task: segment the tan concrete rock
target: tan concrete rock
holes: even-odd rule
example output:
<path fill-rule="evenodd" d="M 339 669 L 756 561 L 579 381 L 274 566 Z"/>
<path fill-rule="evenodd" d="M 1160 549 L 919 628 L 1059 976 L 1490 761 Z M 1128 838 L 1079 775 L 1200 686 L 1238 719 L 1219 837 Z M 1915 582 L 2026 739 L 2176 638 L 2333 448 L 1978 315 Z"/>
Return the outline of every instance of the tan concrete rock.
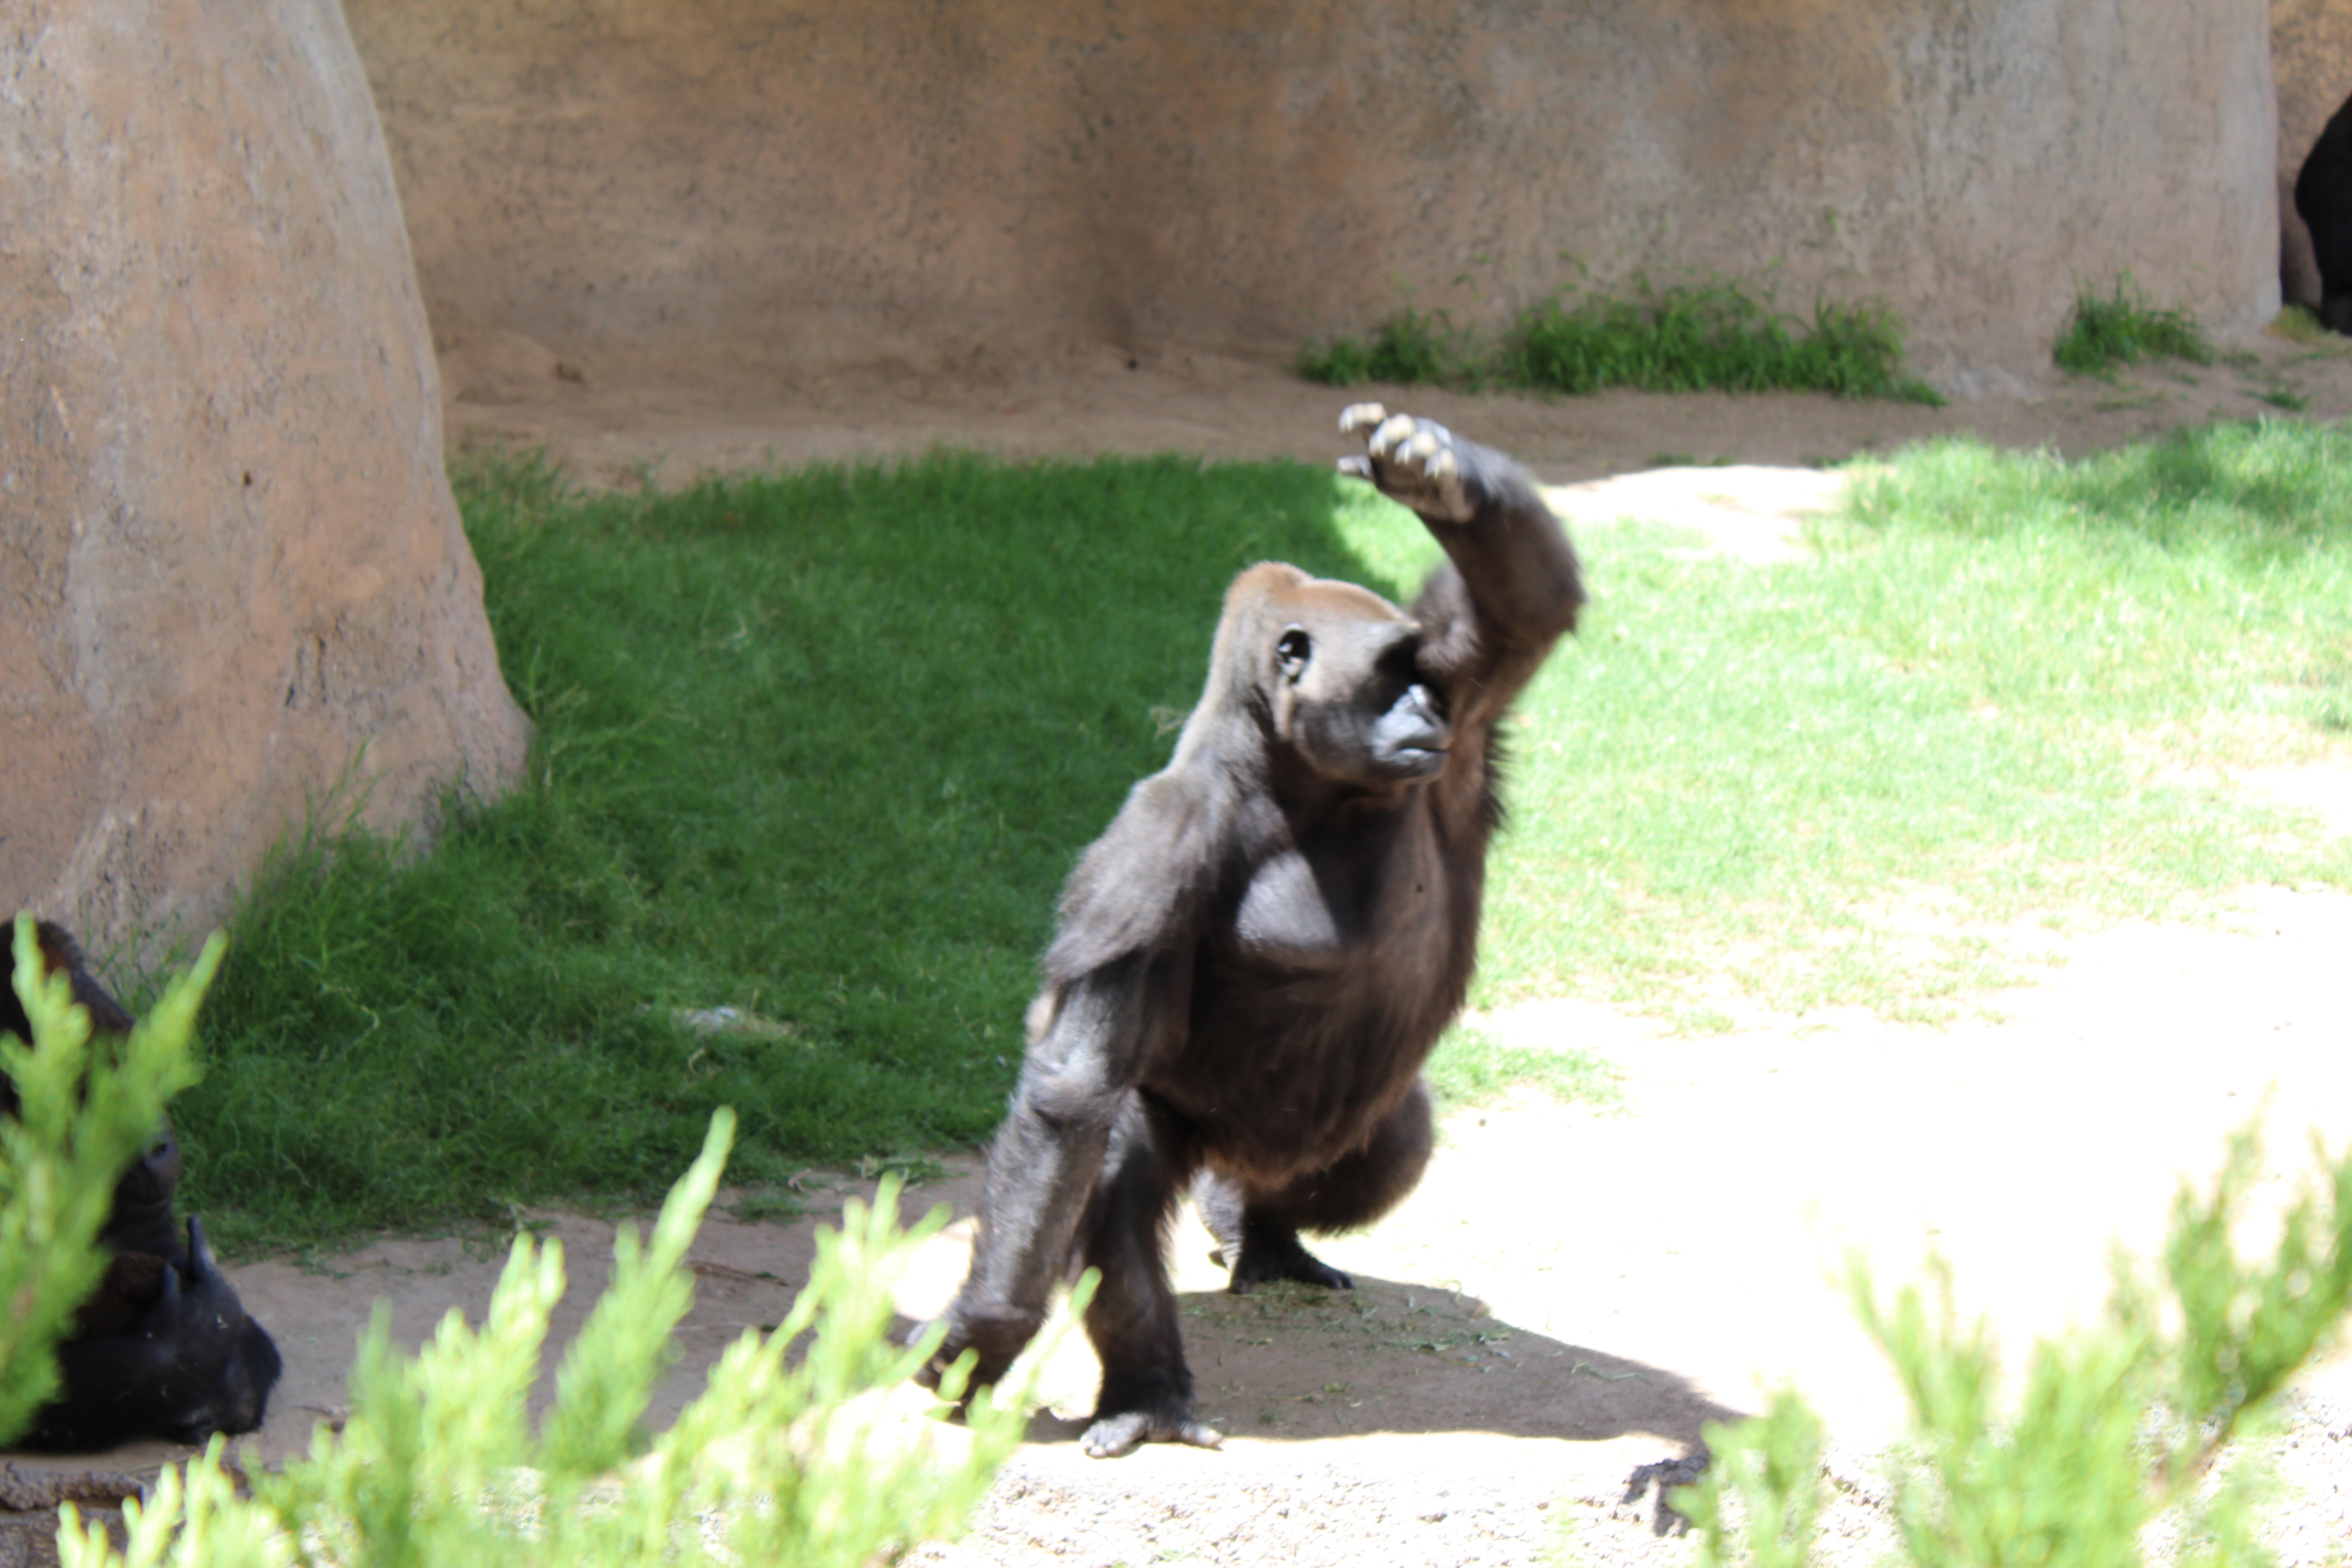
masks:
<path fill-rule="evenodd" d="M 273 837 L 342 779 L 367 792 L 377 824 L 415 822 L 453 779 L 494 790 L 519 772 L 529 727 L 502 684 L 472 559 L 444 474 L 437 379 L 378 120 L 335 0 L 21 0 L 0 27 L 0 724 L 9 763 L 0 777 L 0 912 L 33 906 L 101 939 L 136 926 L 173 930 L 213 920 Z"/>
<path fill-rule="evenodd" d="M 796 374 L 889 361 L 984 376 L 993 357 L 1069 340 L 1288 357 L 1308 335 L 1364 329 L 1404 299 L 1488 323 L 1564 284 L 1707 277 L 1773 282 L 1784 308 L 1885 296 L 1912 325 L 1920 364 L 1958 387 L 2046 370 L 2050 343 L 2078 287 L 2129 270 L 2162 303 L 2182 302 L 2223 337 L 2252 331 L 2276 310 L 2274 136 L 2266 0 L 2146 0 L 2120 8 L 2048 0 L 1601 0 L 1593 4 L 1121 0 L 1105 5 L 996 0 L 866 7 L 784 0 L 351 0 L 352 25 L 382 106 L 436 331 L 512 331 L 600 374 L 635 355 Z"/>
<path fill-rule="evenodd" d="M 2352 93 L 2352 6 L 2344 0 L 2272 0 L 2273 45 L 2279 121 L 2279 142 L 2276 177 L 2281 219 L 2281 266 L 2283 295 L 2287 300 L 2316 308 L 2320 298 L 2319 279 L 2309 235 L 2294 209 L 2292 191 L 2301 166 L 2327 121 Z"/>

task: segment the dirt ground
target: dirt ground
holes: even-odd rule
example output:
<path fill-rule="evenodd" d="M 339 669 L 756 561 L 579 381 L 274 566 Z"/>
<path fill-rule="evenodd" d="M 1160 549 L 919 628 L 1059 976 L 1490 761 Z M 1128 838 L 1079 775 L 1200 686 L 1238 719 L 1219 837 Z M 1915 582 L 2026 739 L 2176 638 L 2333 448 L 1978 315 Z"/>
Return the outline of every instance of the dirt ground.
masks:
<path fill-rule="evenodd" d="M 2043 982 L 1981 998 L 1960 1023 L 1924 1029 L 1854 1014 L 1748 1015 L 1726 1037 L 1683 1040 L 1602 1006 L 1563 1001 L 1520 1007 L 1488 1023 L 1520 1040 L 1598 1049 L 1623 1070 L 1624 1105 L 1604 1113 L 1530 1098 L 1452 1116 L 1423 1188 L 1379 1228 L 1318 1249 L 1360 1280 L 1353 1294 L 1279 1289 L 1233 1299 L 1190 1219 L 1172 1247 L 1202 1414 L 1230 1436 L 1221 1452 L 1151 1447 L 1120 1461 L 1087 1461 L 1074 1443 L 1093 1393 L 1092 1359 L 1076 1340 L 1045 1370 L 1048 1404 L 962 1542 L 919 1552 L 938 1564 L 1340 1563 L 1684 1563 L 1691 1542 L 1654 1533 L 1654 1499 L 1628 1494 L 1635 1471 L 1695 1451 L 1703 1424 L 1758 1409 L 1768 1388 L 1792 1380 L 1832 1423 L 1831 1558 L 1869 1562 L 1892 1538 L 1874 1456 L 1900 1431 L 1900 1394 L 1834 1281 L 1855 1248 L 1886 1285 L 1915 1279 L 1929 1248 L 1952 1261 L 1963 1310 L 1989 1313 L 2011 1352 L 2095 1311 L 2105 1293 L 2109 1242 L 2151 1251 L 2179 1182 L 2210 1175 L 2231 1129 L 2266 1117 L 2272 1194 L 2309 1163 L 2306 1127 L 2340 1150 L 2352 1141 L 2352 898 L 2326 890 L 2246 888 L 2230 919 L 2207 927 L 2123 923 L 2066 938 L 2020 932 Z M 1268 367 L 1201 357 L 1134 363 L 1102 350 L 1013 368 L 879 371 L 796 387 L 564 364 L 521 339 L 443 345 L 451 440 L 542 446 L 589 484 L 676 484 L 706 468 L 888 456 L 947 443 L 1021 455 L 1160 450 L 1328 461 L 1341 395 Z M 1384 396 L 1519 455 L 1552 483 L 1605 591 L 1611 518 L 1628 511 L 1684 521 L 1744 559 L 1801 557 L 1796 520 L 1833 487 L 1812 465 L 1951 432 L 2075 454 L 2205 417 L 2352 416 L 2352 357 L 2265 338 L 2235 364 L 2099 383 L 2023 384 L 1939 410 L 1784 395 L 1535 400 L 1388 390 Z M 450 1238 L 391 1238 L 309 1267 L 270 1260 L 233 1271 L 247 1303 L 286 1348 L 289 1373 L 248 1458 L 265 1462 L 306 1448 L 311 1425 L 338 1407 L 355 1338 L 380 1300 L 401 1342 L 416 1343 L 451 1307 L 478 1312 L 497 1275 L 496 1249 Z M 814 1215 L 793 1224 L 713 1217 L 694 1251 L 700 1292 L 660 1415 L 677 1409 L 742 1328 L 777 1322 L 805 1275 L 813 1225 L 864 1183 L 812 1175 Z M 2322 1564 L 2352 1543 L 2352 1357 L 2337 1355 L 2294 1391 L 2275 1451 L 2288 1486 L 2277 1519 L 2282 1563 Z M 936 1312 L 959 1279 L 977 1184 L 969 1154 L 948 1155 L 949 1175 L 908 1195 L 908 1215 L 946 1202 L 959 1220 L 923 1251 L 898 1298 L 910 1320 Z M 2352 755 L 2250 780 L 2352 835 Z M 609 1253 L 609 1225 L 556 1215 L 576 1280 L 558 1337 L 578 1323 Z M 107 1457 L 103 1468 L 135 1472 L 179 1455 L 158 1446 Z M 3 1483 L 70 1468 L 20 1460 Z"/>

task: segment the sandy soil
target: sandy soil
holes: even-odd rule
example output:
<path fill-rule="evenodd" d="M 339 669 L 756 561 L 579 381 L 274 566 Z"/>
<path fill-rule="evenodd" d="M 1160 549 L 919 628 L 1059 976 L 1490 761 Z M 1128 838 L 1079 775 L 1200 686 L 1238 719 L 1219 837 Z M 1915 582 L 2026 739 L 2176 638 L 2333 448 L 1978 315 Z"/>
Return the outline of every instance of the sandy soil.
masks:
<path fill-rule="evenodd" d="M 1623 1068 L 1624 1106 L 1606 1114 L 1530 1099 L 1453 1116 L 1423 1187 L 1381 1227 L 1321 1249 L 1360 1281 L 1349 1295 L 1284 1289 L 1233 1299 L 1190 1220 L 1172 1246 L 1203 1415 L 1230 1434 L 1223 1451 L 1153 1448 L 1119 1461 L 1087 1462 L 1073 1442 L 1092 1397 L 1092 1359 L 1075 1341 L 1045 1371 L 1048 1404 L 962 1543 L 921 1552 L 933 1563 L 1526 1563 L 1562 1550 L 1590 1563 L 1684 1562 L 1691 1543 L 1654 1533 L 1654 1500 L 1628 1489 L 1637 1470 L 1695 1452 L 1703 1424 L 1758 1409 L 1766 1387 L 1790 1379 L 1830 1417 L 1834 1441 L 1831 1557 L 1860 1563 L 1891 1539 L 1874 1456 L 1900 1430 L 1899 1392 L 1833 1282 L 1853 1248 L 1888 1283 L 1914 1279 L 1929 1247 L 1953 1261 L 1963 1309 L 1989 1313 L 2011 1348 L 2094 1313 L 2105 1290 L 2108 1242 L 2151 1249 L 2178 1182 L 2210 1173 L 2230 1128 L 2268 1118 L 2273 1194 L 2308 1160 L 2304 1128 L 2352 1142 L 2352 1000 L 2337 967 L 2352 946 L 2352 897 L 2255 887 L 2214 927 L 2120 924 L 2063 941 L 2033 936 L 2042 984 L 1985 998 L 1965 1021 L 1928 1030 L 1859 1015 L 1748 1016 L 1731 1035 L 1693 1041 L 1584 1003 L 1541 1003 L 1490 1021 L 1522 1040 L 1598 1048 Z M 590 483 L 671 485 L 706 468 L 887 455 L 947 443 L 1023 455 L 1169 449 L 1327 461 L 1339 395 L 1269 368 L 1206 359 L 1135 364 L 1096 354 L 947 379 L 884 371 L 800 387 L 619 376 L 503 340 L 444 347 L 452 438 L 543 446 Z M 2239 365 L 2108 384 L 2053 383 L 1937 410 L 1793 396 L 1534 400 L 1389 394 L 1531 462 L 1591 542 L 1622 511 L 1683 520 L 1743 558 L 1801 555 L 1794 520 L 1832 483 L 1804 466 L 1948 432 L 2076 453 L 2191 419 L 2278 414 L 2256 395 L 2291 393 L 2312 419 L 2352 416 L 2352 360 L 2266 339 Z M 337 1405 L 355 1337 L 380 1300 L 403 1343 L 417 1342 L 450 1307 L 478 1312 L 496 1276 L 497 1249 L 457 1238 L 393 1238 L 310 1265 L 264 1261 L 235 1271 L 249 1306 L 280 1336 L 289 1370 L 252 1460 L 285 1457 Z M 700 1294 L 659 1414 L 676 1410 L 742 1328 L 776 1322 L 805 1275 L 813 1226 L 862 1183 L 813 1176 L 813 1217 L 791 1224 L 712 1219 L 695 1249 Z M 2352 1538 L 2352 1361 L 2334 1360 L 2305 1380 L 2275 1448 L 2291 1489 L 2279 1518 L 2283 1563 L 2320 1564 Z M 908 1196 L 908 1214 L 944 1201 L 962 1218 L 927 1247 L 899 1293 L 909 1319 L 937 1311 L 959 1279 L 976 1185 L 969 1156 L 951 1156 L 950 1176 Z M 2254 781 L 2352 834 L 2352 758 Z M 609 1254 L 609 1225 L 554 1215 L 577 1280 L 559 1336 L 578 1322 Z M 177 1454 L 156 1446 L 108 1457 L 102 1467 L 136 1474 Z M 21 1462 L 0 1479 L 25 1490 L 63 1467 Z"/>
<path fill-rule="evenodd" d="M 574 364 L 510 332 L 439 343 L 453 446 L 481 439 L 544 447 L 588 482 L 676 484 L 705 469 L 886 456 L 945 445 L 1026 456 L 1178 450 L 1213 458 L 1330 458 L 1337 407 L 1369 393 L 1427 414 L 1518 457 L 1549 482 L 1565 483 L 1688 462 L 1809 466 L 1943 435 L 1970 432 L 1996 444 L 2080 454 L 2188 423 L 2220 417 L 2288 416 L 2264 393 L 2304 401 L 2297 417 L 2337 421 L 2352 416 L 2352 352 L 2263 335 L 2212 367 L 2168 366 L 2111 384 L 2030 372 L 2001 377 L 2005 391 L 1935 408 L 1807 395 L 1615 395 L 1549 400 L 1393 388 L 1336 392 L 1301 383 L 1281 367 L 1201 353 L 1132 356 L 1094 344 L 1011 363 L 975 358 L 943 369 L 882 366 L 784 384 L 718 367 Z"/>

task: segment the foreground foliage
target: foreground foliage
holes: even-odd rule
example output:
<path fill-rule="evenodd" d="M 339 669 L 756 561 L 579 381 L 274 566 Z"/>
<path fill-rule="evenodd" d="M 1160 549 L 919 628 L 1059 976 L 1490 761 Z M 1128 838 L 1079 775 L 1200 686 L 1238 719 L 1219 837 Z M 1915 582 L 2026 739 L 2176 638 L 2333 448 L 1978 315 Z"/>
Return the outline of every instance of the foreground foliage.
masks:
<path fill-rule="evenodd" d="M 852 1200 L 840 1232 L 823 1231 L 809 1282 L 784 1322 L 767 1333 L 749 1330 L 711 1371 L 708 1391 L 650 1443 L 639 1432 L 647 1401 L 672 1358 L 670 1334 L 691 1303 L 684 1254 L 716 1189 L 734 1129 L 723 1111 L 641 1247 L 632 1226 L 616 1236 L 614 1279 L 563 1358 L 554 1404 L 532 1432 L 526 1409 L 553 1307 L 565 1288 L 561 1244 L 519 1236 L 483 1324 L 470 1328 L 455 1310 L 414 1359 L 392 1351 L 382 1313 L 367 1332 L 351 1384 L 351 1415 L 339 1435 L 320 1427 L 310 1453 L 241 1498 L 221 1467 L 222 1445 L 164 1478 L 148 1505 L 128 1504 L 128 1551 L 68 1511 L 59 1536 L 65 1568 L 466 1568 L 491 1564 L 770 1563 L 863 1568 L 919 1541 L 954 1533 L 1024 1427 L 1024 1392 L 975 1399 L 963 1432 L 893 1414 L 886 1403 L 937 1345 L 936 1331 L 910 1348 L 889 1343 L 890 1287 L 903 1247 L 939 1225 L 943 1209 L 906 1237 L 893 1222 L 898 1183 L 886 1178 L 870 1210 Z M 961 1367 L 941 1392 L 961 1392 Z"/>
<path fill-rule="evenodd" d="M 166 1103 L 196 1077 L 190 1046 L 196 1009 L 223 956 L 222 940 L 215 936 L 191 971 L 170 983 L 127 1041 L 93 1040 L 88 1013 L 73 1002 L 70 980 L 63 973 L 45 977 L 33 918 L 20 915 L 15 922 L 12 978 L 34 1036 L 29 1043 L 0 1035 L 0 1066 L 14 1084 L 20 1110 L 16 1121 L 0 1118 L 0 1300 L 9 1306 L 0 1316 L 0 1446 L 25 1433 L 60 1384 L 55 1350 L 106 1268 L 95 1241 L 110 1213 L 115 1184 L 155 1131 Z"/>
<path fill-rule="evenodd" d="M 2231 1446 L 2292 1374 L 2326 1343 L 2352 1305 L 2352 1151 L 2325 1166 L 2322 1184 L 2305 1188 L 2287 1209 L 2269 1257 L 2242 1259 L 2231 1240 L 2262 1171 L 2254 1137 L 2239 1133 L 2210 1195 L 2184 1186 L 2176 1201 L 2160 1281 L 2124 1263 L 2105 1320 L 2091 1330 L 2036 1344 L 2017 1397 L 2005 1402 L 1989 1326 L 1958 1322 L 1948 1272 L 1937 1265 L 1937 1307 L 1913 1286 L 1883 1303 L 1859 1261 L 1853 1266 L 1851 1293 L 1863 1321 L 1893 1362 L 1911 1405 L 1914 1442 L 1893 1460 L 1897 1516 L 1907 1562 L 1920 1568 L 2121 1568 L 2141 1563 L 2147 1525 L 2168 1513 L 2181 1520 L 2182 1563 L 2199 1568 L 2258 1568 L 2271 1560 L 2259 1542 L 2252 1473 L 2229 1463 Z M 1794 1391 L 1782 1391 L 1760 1417 L 1734 1428 L 1710 1425 L 1705 1435 L 1715 1461 L 1700 1485 L 1674 1494 L 1701 1536 L 1703 1568 L 1746 1560 L 1759 1568 L 1800 1568 L 1811 1559 L 1822 1498 L 1821 1422 Z"/>

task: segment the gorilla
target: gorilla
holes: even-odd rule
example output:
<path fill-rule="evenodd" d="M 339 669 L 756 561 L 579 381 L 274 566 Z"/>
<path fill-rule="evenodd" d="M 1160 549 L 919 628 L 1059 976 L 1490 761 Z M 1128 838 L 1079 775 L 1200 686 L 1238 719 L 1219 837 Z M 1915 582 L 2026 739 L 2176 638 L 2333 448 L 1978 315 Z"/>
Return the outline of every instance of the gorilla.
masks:
<path fill-rule="evenodd" d="M 2320 319 L 2338 332 L 2352 332 L 2352 100 L 2348 100 L 2331 117 L 2303 163 L 2294 191 L 2294 208 L 2309 229 L 2321 283 Z"/>
<path fill-rule="evenodd" d="M 247 1317 L 233 1288 L 217 1268 L 198 1219 L 189 1218 L 184 1233 L 173 1215 L 173 1196 L 183 1166 L 180 1150 L 167 1122 L 118 1182 L 99 1243 L 110 1254 L 108 1271 L 79 1310 L 69 1339 L 58 1349 L 63 1387 L 18 1442 L 25 1448 L 63 1452 L 90 1452 L 146 1436 L 201 1445 L 215 1433 L 238 1434 L 258 1428 L 283 1363 L 267 1330 Z M 96 1035 L 124 1036 L 135 1026 L 131 1016 L 89 973 L 77 942 L 61 926 L 41 921 L 36 931 L 47 973 L 65 973 Z M 0 1031 L 30 1041 L 30 1024 L 12 985 L 0 984 Z M 16 1087 L 0 1075 L 0 1113 L 16 1114 Z"/>
<path fill-rule="evenodd" d="M 1564 530 L 1517 463 L 1431 423 L 1366 404 L 1349 407 L 1339 424 L 1367 447 L 1339 465 L 1414 510 L 1447 555 L 1407 612 L 1366 589 L 1267 563 L 1244 570 L 1226 593 L 1204 690 L 1165 770 L 1140 782 L 1065 886 L 1016 1090 L 991 1148 L 973 1259 L 921 1380 L 932 1385 L 965 1350 L 976 1352 L 972 1386 L 994 1384 L 1041 1325 L 1053 1282 L 1089 1265 L 1102 1274 L 1085 1321 L 1103 1377 L 1085 1451 L 1116 1457 L 1148 1440 L 1216 1446 L 1221 1435 L 1197 1419 L 1162 1244 L 1177 1196 L 1189 1186 L 1237 1292 L 1273 1279 L 1345 1289 L 1352 1281 L 1307 1251 L 1298 1236 L 1369 1225 L 1413 1188 L 1432 1149 L 1431 1108 L 1421 1066 L 1463 1001 L 1474 966 L 1488 841 L 1499 823 L 1497 723 L 1585 602 L 1577 559 Z"/>

